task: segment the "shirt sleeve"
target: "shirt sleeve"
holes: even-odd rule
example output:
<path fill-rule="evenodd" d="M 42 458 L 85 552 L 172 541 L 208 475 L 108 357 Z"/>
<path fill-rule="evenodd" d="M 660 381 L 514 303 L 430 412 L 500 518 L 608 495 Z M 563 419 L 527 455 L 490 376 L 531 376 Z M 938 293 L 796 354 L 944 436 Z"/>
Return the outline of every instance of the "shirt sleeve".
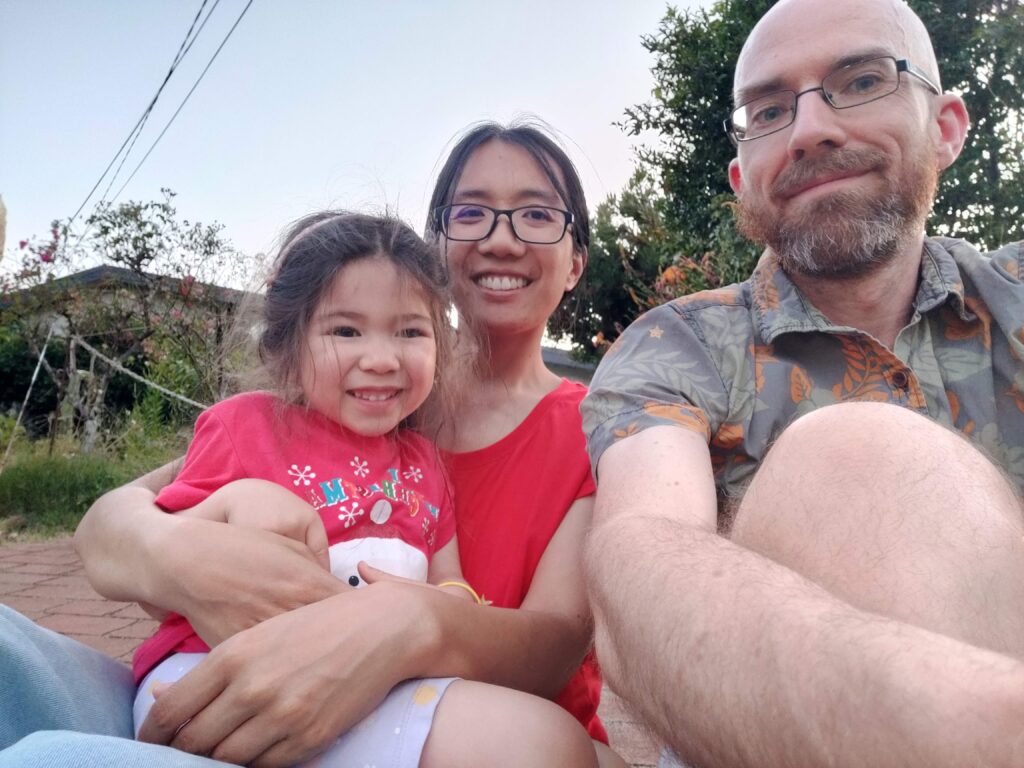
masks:
<path fill-rule="evenodd" d="M 237 452 L 230 430 L 219 415 L 218 408 L 214 406 L 201 414 L 196 422 L 194 438 L 188 449 L 182 469 L 173 482 L 162 490 L 156 498 L 156 504 L 167 511 L 173 512 L 192 507 L 204 500 L 216 490 L 233 481 L 247 477 Z"/>
<path fill-rule="evenodd" d="M 618 339 L 602 360 L 591 383 L 590 391 L 581 406 L 588 451 L 595 477 L 600 456 L 614 442 L 655 426 L 671 425 L 694 431 L 709 440 L 726 418 L 729 407 L 728 392 L 706 342 L 704 331 L 693 314 L 670 303 L 652 310 L 636 320 Z"/>

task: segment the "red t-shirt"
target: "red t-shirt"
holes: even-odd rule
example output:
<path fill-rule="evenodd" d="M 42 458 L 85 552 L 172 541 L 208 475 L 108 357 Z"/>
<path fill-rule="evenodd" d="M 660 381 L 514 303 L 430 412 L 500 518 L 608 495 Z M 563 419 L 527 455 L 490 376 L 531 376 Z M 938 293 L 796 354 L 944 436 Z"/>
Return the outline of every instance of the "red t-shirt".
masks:
<path fill-rule="evenodd" d="M 359 538 L 397 538 L 423 553 L 427 560 L 450 541 L 455 531 L 450 485 L 438 451 L 427 439 L 407 430 L 378 437 L 365 437 L 348 431 L 317 412 L 283 402 L 268 393 L 246 393 L 221 402 L 202 413 L 195 424 L 195 436 L 178 477 L 159 493 L 155 503 L 170 512 L 192 507 L 229 482 L 244 478 L 269 480 L 295 493 L 320 513 L 331 545 Z M 137 682 L 172 652 L 206 652 L 210 650 L 183 617 L 173 614 L 135 652 L 132 668 Z"/>
<path fill-rule="evenodd" d="M 444 454 L 454 489 L 457 529 L 463 574 L 471 585 L 497 607 L 518 608 L 527 594 L 539 560 L 572 503 L 595 492 L 581 424 L 579 405 L 586 392 L 584 385 L 564 380 L 557 389 L 547 395 L 515 430 L 496 443 L 477 451 Z M 555 701 L 579 719 L 593 738 L 607 742 L 607 734 L 597 715 L 602 679 L 591 654 Z"/>

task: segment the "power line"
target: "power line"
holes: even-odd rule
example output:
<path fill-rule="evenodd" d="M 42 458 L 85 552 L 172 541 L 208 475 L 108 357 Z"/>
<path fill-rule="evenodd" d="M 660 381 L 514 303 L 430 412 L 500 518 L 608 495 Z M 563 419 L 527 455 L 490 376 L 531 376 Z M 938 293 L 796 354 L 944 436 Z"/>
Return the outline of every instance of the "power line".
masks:
<path fill-rule="evenodd" d="M 198 78 L 164 128 L 134 170 L 115 195 L 109 200 L 112 202 L 117 199 L 145 162 L 181 111 L 206 74 L 221 51 L 251 6 L 254 0 L 248 0 L 246 5 Z"/>
<path fill-rule="evenodd" d="M 197 21 L 208 1 L 204 0 L 201 7 L 178 51 L 170 70 L 160 87 L 161 91 L 178 65 L 191 48 L 221 1 L 216 0 L 199 27 L 194 36 L 189 39 Z M 107 197 L 142 132 L 156 102 L 155 97 L 137 127 L 128 149 L 123 154 L 116 170 L 110 178 L 108 185 L 96 206 L 98 208 Z"/>
<path fill-rule="evenodd" d="M 192 32 L 208 1 L 204 0 L 181 44 L 173 62 L 151 101 L 104 171 L 101 175 L 69 221 L 68 228 L 75 221 L 126 147 L 130 141 L 134 144 L 133 137 L 137 137 L 167 83 L 180 63 L 188 49 L 185 44 L 190 48 L 194 39 Z"/>

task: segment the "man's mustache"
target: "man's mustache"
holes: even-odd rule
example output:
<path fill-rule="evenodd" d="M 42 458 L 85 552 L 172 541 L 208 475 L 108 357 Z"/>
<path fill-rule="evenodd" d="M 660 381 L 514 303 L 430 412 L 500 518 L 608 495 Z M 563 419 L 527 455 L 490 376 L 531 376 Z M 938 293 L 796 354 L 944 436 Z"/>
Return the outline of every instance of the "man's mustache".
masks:
<path fill-rule="evenodd" d="M 883 152 L 873 149 L 861 149 L 857 150 L 841 148 L 815 158 L 797 160 L 782 171 L 771 187 L 774 196 L 788 198 L 805 188 L 817 182 L 834 176 L 853 175 L 881 169 L 887 166 L 888 160 Z"/>

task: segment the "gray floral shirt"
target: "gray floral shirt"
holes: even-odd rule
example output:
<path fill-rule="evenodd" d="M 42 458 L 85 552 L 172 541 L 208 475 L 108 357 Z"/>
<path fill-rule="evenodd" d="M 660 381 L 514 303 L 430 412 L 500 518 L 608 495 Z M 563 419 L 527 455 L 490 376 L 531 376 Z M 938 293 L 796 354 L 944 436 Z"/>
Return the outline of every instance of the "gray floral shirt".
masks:
<path fill-rule="evenodd" d="M 911 322 L 899 333 L 892 351 L 867 333 L 834 324 L 807 301 L 780 268 L 774 255 L 767 251 L 747 282 L 686 296 L 649 311 L 630 326 L 603 358 L 581 407 L 592 467 L 611 443 L 655 425 L 675 425 L 701 433 L 708 439 L 720 501 L 740 490 L 758 466 L 772 440 L 794 419 L 816 408 L 844 401 L 866 400 L 899 404 L 964 433 L 1024 488 L 1024 242 L 984 255 L 962 240 L 925 239 L 918 287 Z"/>

